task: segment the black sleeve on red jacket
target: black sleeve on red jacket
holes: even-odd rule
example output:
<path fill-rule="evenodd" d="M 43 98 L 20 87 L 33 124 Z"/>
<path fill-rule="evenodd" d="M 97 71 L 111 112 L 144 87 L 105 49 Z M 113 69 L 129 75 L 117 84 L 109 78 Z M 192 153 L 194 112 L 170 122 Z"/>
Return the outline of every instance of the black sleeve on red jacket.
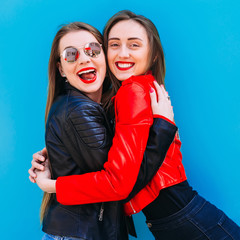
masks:
<path fill-rule="evenodd" d="M 135 196 L 140 190 L 144 188 L 153 177 L 159 169 L 163 162 L 165 158 L 167 152 L 170 146 L 173 141 L 178 128 L 173 124 L 161 118 L 154 118 L 153 126 L 151 126 L 148 140 L 146 149 L 144 153 L 144 157 L 141 165 L 137 180 L 132 190 L 127 199 L 123 200 L 124 203 L 127 202 Z"/>

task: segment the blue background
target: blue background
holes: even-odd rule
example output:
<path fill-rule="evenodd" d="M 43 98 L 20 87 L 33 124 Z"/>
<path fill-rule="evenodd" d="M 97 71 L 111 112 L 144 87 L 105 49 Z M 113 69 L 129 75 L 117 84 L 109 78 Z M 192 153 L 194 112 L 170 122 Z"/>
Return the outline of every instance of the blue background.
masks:
<path fill-rule="evenodd" d="M 44 145 L 44 117 L 47 89 L 47 67 L 51 44 L 59 25 L 73 21 L 83 21 L 93 25 L 101 31 L 108 18 L 118 11 L 124 9 L 129 9 L 150 18 L 156 25 L 159 31 L 165 52 L 167 69 L 166 83 L 174 108 L 176 122 L 180 130 L 182 145 L 183 160 L 190 184 L 205 197 L 227 213 L 234 220 L 240 225 L 240 193 L 239 189 L 240 149 L 240 75 L 239 71 L 240 55 L 240 18 L 239 14 L 240 4 L 239 0 L 200 0 L 136 1 L 124 0 L 115 2 L 109 0 L 103 1 L 76 1 L 10 0 L 1 2 L 0 15 L 0 109 L 1 113 L 0 122 L 0 186 L 1 192 L 0 205 L 1 211 L 0 230 L 2 239 L 40 239 L 42 235 L 39 220 L 39 209 L 42 193 L 37 187 L 28 180 L 28 170 L 33 153 L 41 149 Z M 134 215 L 139 239 L 153 239 L 145 224 L 143 214 Z"/>

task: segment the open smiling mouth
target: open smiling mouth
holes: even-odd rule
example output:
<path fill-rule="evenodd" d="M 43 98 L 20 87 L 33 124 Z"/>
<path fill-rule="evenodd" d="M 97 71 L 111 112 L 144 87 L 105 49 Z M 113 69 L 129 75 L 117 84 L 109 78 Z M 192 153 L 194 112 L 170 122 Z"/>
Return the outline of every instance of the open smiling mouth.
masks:
<path fill-rule="evenodd" d="M 134 66 L 136 64 L 132 62 L 116 62 L 115 64 L 118 69 L 124 71 L 128 70 Z"/>
<path fill-rule="evenodd" d="M 95 81 L 97 77 L 97 74 L 96 69 L 92 68 L 85 68 L 83 69 L 78 72 L 77 73 L 77 74 L 81 81 L 87 84 L 89 84 Z"/>

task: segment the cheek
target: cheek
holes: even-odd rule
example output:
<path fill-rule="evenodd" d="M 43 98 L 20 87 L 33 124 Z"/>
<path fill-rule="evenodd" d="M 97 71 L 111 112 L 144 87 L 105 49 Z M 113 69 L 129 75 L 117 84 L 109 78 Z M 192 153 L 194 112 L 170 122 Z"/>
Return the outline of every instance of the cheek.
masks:
<path fill-rule="evenodd" d="M 98 67 L 99 68 L 100 68 L 102 72 L 106 72 L 106 63 L 105 56 L 101 56 L 101 59 L 100 57 L 97 63 Z"/>
<path fill-rule="evenodd" d="M 114 59 L 112 50 L 108 50 L 107 57 L 108 63 L 110 66 L 113 62 L 113 58 Z"/>
<path fill-rule="evenodd" d="M 148 70 L 149 66 L 150 54 L 147 50 L 147 52 L 142 53 L 140 59 L 139 57 L 141 64 L 142 62 L 141 66 L 145 71 Z M 142 59 L 145 59 L 145 61 L 142 61 Z"/>
<path fill-rule="evenodd" d="M 69 64 L 65 62 L 66 63 L 62 64 L 62 68 L 64 73 L 69 75 L 70 74 L 74 73 L 75 65 L 76 64 Z"/>

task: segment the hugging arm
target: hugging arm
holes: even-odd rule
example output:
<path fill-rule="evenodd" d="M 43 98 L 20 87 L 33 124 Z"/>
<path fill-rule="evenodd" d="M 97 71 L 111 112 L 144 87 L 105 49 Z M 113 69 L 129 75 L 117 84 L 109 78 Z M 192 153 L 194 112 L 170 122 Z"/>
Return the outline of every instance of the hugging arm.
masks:
<path fill-rule="evenodd" d="M 154 122 L 150 129 L 149 137 L 143 159 L 137 179 L 133 189 L 125 201 L 129 200 L 141 190 L 150 181 L 157 171 L 161 165 L 165 157 L 167 151 L 174 137 L 177 130 L 177 127 L 166 120 L 159 118 L 154 118 Z M 47 157 L 46 147 L 40 152 L 38 152 L 33 155 L 32 166 L 29 170 L 29 177 L 32 182 L 35 182 L 36 175 L 35 170 L 43 170 L 44 166 L 47 170 L 48 163 L 44 162 L 45 158 Z M 94 158 L 92 155 L 92 162 L 97 162 L 94 159 L 102 161 L 102 166 L 105 160 L 105 159 L 96 154 Z M 46 166 L 39 163 L 43 161 Z M 83 161 L 83 157 L 79 160 Z M 63 157 L 60 159 L 63 160 Z M 107 149 L 104 151 L 108 151 Z"/>
<path fill-rule="evenodd" d="M 174 125 L 163 119 L 155 119 L 150 132 L 150 137 L 146 151 L 144 161 L 142 162 L 138 154 L 141 153 L 141 148 L 139 152 L 139 147 L 142 143 L 134 140 L 141 139 L 143 132 L 140 131 L 140 135 L 136 138 L 137 129 L 138 130 L 144 129 L 146 137 L 148 133 L 148 126 L 150 126 L 147 122 L 134 124 L 133 122 L 129 131 L 129 126 L 124 124 L 124 123 L 124 119 L 122 119 L 118 122 L 123 122 L 123 124 L 118 124 L 117 128 L 123 128 L 125 133 L 129 132 L 129 133 L 131 137 L 133 131 L 134 139 L 124 139 L 127 134 L 122 135 L 118 133 L 115 147 L 119 150 L 116 156 L 112 150 L 112 155 L 110 155 L 110 164 L 109 161 L 105 164 L 105 171 L 101 171 L 96 173 L 91 173 L 78 176 L 63 177 L 59 178 L 60 182 L 60 187 L 57 196 L 60 197 L 60 202 L 72 205 L 73 204 L 79 204 L 89 202 L 97 202 L 94 196 L 94 192 L 92 196 L 87 196 L 87 188 L 85 194 L 81 185 L 87 185 L 88 181 L 81 181 L 82 177 L 92 178 L 89 174 L 94 176 L 103 173 L 108 186 L 110 189 L 110 194 L 113 192 L 114 200 L 119 200 L 129 195 L 133 196 L 146 185 L 158 169 L 162 162 L 177 128 Z M 135 174 L 135 178 L 131 178 L 131 186 L 123 191 L 128 195 L 120 195 L 119 190 L 125 182 L 126 184 L 130 183 L 124 178 L 131 176 L 132 172 Z M 140 111 L 139 113 L 144 115 L 142 119 L 138 119 L 137 122 L 146 118 L 146 111 L 148 117 L 152 114 L 148 110 L 146 106 L 145 109 Z M 112 200 L 105 197 L 105 188 L 99 193 L 103 202 Z M 79 200 L 79 195 L 85 196 L 89 200 Z M 133 171 L 129 172 L 127 169 L 130 160 L 130 164 L 133 164 L 131 168 Z M 138 161 L 136 165 L 136 158 L 133 153 L 135 147 L 135 152 L 138 158 Z M 96 178 L 93 178 L 93 186 L 98 183 Z M 118 189 L 115 186 L 111 184 L 111 180 L 115 184 L 119 184 Z M 138 180 L 132 192 L 131 191 L 138 176 Z M 129 145 L 129 141 L 133 140 L 133 145 Z M 123 165 L 123 170 L 120 166 L 119 163 Z M 153 157 L 155 156 L 159 154 L 159 158 Z M 142 166 L 140 172 L 139 171 L 140 165 Z M 114 178 L 109 180 L 109 176 Z M 68 197 L 70 192 L 72 195 Z M 121 174 L 124 169 L 126 170 Z M 126 110 L 125 106 L 123 110 Z M 94 188 L 98 191 L 99 189 Z M 136 166 L 138 164 L 139 168 Z"/>
<path fill-rule="evenodd" d="M 143 159 L 137 179 L 133 189 L 126 200 L 130 199 L 136 194 L 150 181 L 157 171 L 161 165 L 165 157 L 167 151 L 172 141 L 177 130 L 177 127 L 169 122 L 161 118 L 154 118 L 154 122 L 150 129 L 149 137 Z M 29 177 L 32 182 L 35 182 L 36 173 L 33 172 L 36 170 L 42 170 L 45 166 L 47 171 L 48 163 L 44 161 L 47 156 L 46 147 L 42 151 L 38 152 L 33 155 L 32 166 L 29 170 Z M 91 162 L 97 162 L 97 161 L 103 165 L 107 156 L 102 154 L 96 154 L 91 156 Z M 108 146 L 103 146 L 102 150 L 107 152 L 109 148 Z M 84 161 L 83 155 L 80 160 L 80 161 Z M 63 156 L 59 158 L 63 161 Z M 40 164 L 39 162 L 44 162 L 44 164 Z M 100 164 L 97 166 L 100 167 Z"/>
<path fill-rule="evenodd" d="M 150 106 L 150 98 L 143 88 L 143 87 L 137 84 L 129 84 L 117 93 L 118 97 L 115 101 L 115 109 L 117 109 L 115 133 L 112 146 L 108 154 L 108 160 L 104 165 L 104 169 L 100 171 L 87 173 L 86 174 L 61 177 L 58 178 L 56 184 L 56 193 L 57 199 L 60 203 L 68 205 L 81 204 L 106 201 L 113 201 L 125 199 L 130 193 L 136 182 L 143 156 L 146 146 L 150 127 L 152 123 L 152 112 Z"/>

